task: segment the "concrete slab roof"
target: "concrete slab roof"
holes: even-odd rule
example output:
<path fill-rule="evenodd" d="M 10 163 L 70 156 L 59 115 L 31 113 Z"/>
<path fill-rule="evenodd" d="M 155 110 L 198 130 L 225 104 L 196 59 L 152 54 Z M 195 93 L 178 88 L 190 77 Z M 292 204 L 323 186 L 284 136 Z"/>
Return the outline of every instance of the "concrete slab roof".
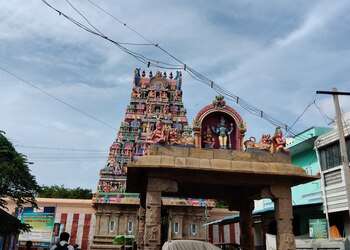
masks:
<path fill-rule="evenodd" d="M 203 198 L 224 199 L 239 198 L 243 196 L 253 196 L 259 198 L 262 188 L 274 185 L 286 185 L 290 187 L 318 179 L 318 176 L 310 176 L 301 168 L 291 164 L 290 155 L 253 152 L 244 152 L 228 150 L 202 149 L 168 147 L 152 147 L 150 150 L 150 155 L 141 157 L 138 161 L 128 165 L 127 182 L 127 192 L 135 192 L 142 193 L 146 188 L 145 183 L 147 177 L 169 179 L 177 182 L 179 188 L 178 192 L 165 194 L 171 196 L 184 197 Z"/>

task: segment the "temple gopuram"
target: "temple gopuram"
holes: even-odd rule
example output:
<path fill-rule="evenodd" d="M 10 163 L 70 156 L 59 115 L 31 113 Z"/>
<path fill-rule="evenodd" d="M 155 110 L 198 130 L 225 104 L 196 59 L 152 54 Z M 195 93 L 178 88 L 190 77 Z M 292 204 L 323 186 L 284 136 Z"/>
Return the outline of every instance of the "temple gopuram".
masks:
<path fill-rule="evenodd" d="M 229 115 L 236 112 L 219 103 L 212 109 L 206 107 L 197 120 L 193 137 L 193 129 L 189 126 L 185 108 L 182 99 L 182 73 L 177 71 L 174 77 L 172 72 L 167 76 L 166 72 L 157 71 L 154 76 L 151 70 L 147 76 L 144 70 L 141 74 L 140 69 L 135 69 L 130 102 L 127 106 L 124 120 L 121 124 L 115 140 L 110 147 L 108 158 L 105 165 L 100 171 L 100 176 L 96 193 L 93 198 L 93 204 L 96 210 L 96 217 L 95 238 L 91 249 L 99 249 L 97 245 L 102 245 L 116 236 L 125 234 L 136 235 L 138 231 L 138 209 L 140 201 L 139 193 L 126 193 L 126 179 L 128 163 L 136 161 L 142 156 L 148 154 L 150 145 L 157 145 L 188 148 L 198 147 L 198 141 L 204 145 L 209 136 L 207 132 L 201 130 L 198 125 L 202 118 L 206 121 L 206 112 L 221 111 L 228 124 L 235 123 L 234 118 Z M 215 200 L 210 200 L 187 198 L 171 198 L 163 197 L 161 202 L 167 207 L 163 212 L 167 220 L 181 218 L 182 223 L 175 227 L 170 226 L 166 230 L 169 239 L 176 238 L 190 238 L 203 240 L 207 238 L 207 233 L 202 226 L 198 227 L 198 232 L 185 231 L 183 227 L 189 227 L 194 224 L 201 225 L 208 221 L 208 210 L 215 206 Z M 229 133 L 230 140 L 234 144 L 233 148 L 241 147 L 241 140 L 234 139 L 237 132 L 242 137 L 241 130 L 234 128 L 231 132 L 231 127 L 225 132 L 215 120 L 212 139 L 213 141 L 215 133 Z M 241 127 L 243 122 L 237 113 L 237 118 Z M 219 144 L 212 144 L 217 148 Z M 205 139 L 201 139 L 203 135 Z"/>
<path fill-rule="evenodd" d="M 291 159 L 286 148 L 286 139 L 282 138 L 282 131 L 278 126 L 273 136 L 263 134 L 259 143 L 253 136 L 244 142 L 246 124 L 236 110 L 225 104 L 224 96 L 216 96 L 212 102 L 199 111 L 193 122 L 193 128 L 189 126 L 185 108 L 182 99 L 182 72 L 168 75 L 164 72 L 148 73 L 135 69 L 130 102 L 127 106 L 124 119 L 114 141 L 111 146 L 106 164 L 100 171 L 100 176 L 96 193 L 93 198 L 93 204 L 96 211 L 95 237 L 89 249 L 118 249 L 122 246 L 111 244 L 117 236 L 134 239 L 138 249 L 160 249 L 164 242 L 171 240 L 190 240 L 208 241 L 213 232 L 208 232 L 208 227 L 203 226 L 208 220 L 216 199 L 228 201 L 229 209 L 240 212 L 239 223 L 241 249 L 254 250 L 253 220 L 254 200 L 269 198 L 275 203 L 275 217 L 277 228 L 277 250 L 295 249 L 294 235 L 292 231 L 292 210 L 291 187 L 318 179 L 318 176 L 310 176 L 302 169 L 291 164 Z"/>

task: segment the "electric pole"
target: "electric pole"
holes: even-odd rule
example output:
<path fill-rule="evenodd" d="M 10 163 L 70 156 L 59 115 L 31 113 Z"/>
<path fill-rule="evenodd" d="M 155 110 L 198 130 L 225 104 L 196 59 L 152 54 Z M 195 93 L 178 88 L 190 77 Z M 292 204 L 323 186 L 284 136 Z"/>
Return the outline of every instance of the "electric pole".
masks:
<path fill-rule="evenodd" d="M 348 204 L 349 218 L 350 216 L 350 188 L 349 184 L 350 180 L 349 163 L 344 133 L 342 119 L 339 102 L 338 95 L 350 95 L 350 92 L 337 92 L 337 88 L 333 88 L 333 91 L 316 91 L 316 94 L 325 94 L 332 95 L 334 103 L 336 116 L 336 120 L 340 147 L 341 159 L 343 168 L 344 178 L 344 184 L 346 189 Z"/>

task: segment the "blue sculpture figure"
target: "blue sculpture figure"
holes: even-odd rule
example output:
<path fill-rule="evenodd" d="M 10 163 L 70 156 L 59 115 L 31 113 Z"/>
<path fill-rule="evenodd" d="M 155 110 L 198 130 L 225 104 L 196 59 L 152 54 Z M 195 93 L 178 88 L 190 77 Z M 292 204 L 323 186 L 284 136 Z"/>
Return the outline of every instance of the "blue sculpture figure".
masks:
<path fill-rule="evenodd" d="M 233 123 L 230 124 L 230 129 L 227 129 L 225 125 L 225 119 L 221 115 L 220 124 L 215 128 L 213 125 L 212 128 L 213 133 L 217 134 L 218 136 L 220 147 L 220 149 L 226 149 L 228 148 L 231 149 L 231 143 L 230 136 L 233 131 L 234 127 L 233 128 Z M 227 147 L 227 136 L 229 139 L 229 146 Z"/>

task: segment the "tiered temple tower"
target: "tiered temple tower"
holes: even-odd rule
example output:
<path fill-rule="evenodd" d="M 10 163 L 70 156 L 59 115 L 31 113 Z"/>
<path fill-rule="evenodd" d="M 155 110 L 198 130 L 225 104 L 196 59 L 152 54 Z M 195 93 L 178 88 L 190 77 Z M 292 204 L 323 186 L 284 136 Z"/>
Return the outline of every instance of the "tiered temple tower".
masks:
<path fill-rule="evenodd" d="M 188 124 L 186 113 L 182 100 L 182 74 L 178 70 L 175 76 L 171 72 L 168 77 L 166 73 L 158 71 L 154 76 L 151 70 L 147 76 L 144 70 L 141 74 L 139 69 L 135 69 L 132 91 L 129 105 L 127 105 L 125 116 L 115 140 L 111 145 L 108 158 L 105 165 L 100 171 L 100 176 L 97 191 L 93 198 L 93 203 L 96 209 L 96 222 L 95 239 L 91 249 L 99 249 L 96 245 L 103 243 L 102 236 L 114 236 L 122 234 L 131 234 L 136 235 L 138 230 L 138 206 L 140 201 L 138 194 L 125 193 L 127 168 L 128 162 L 137 160 L 141 155 L 148 154 L 149 144 L 171 145 L 181 147 L 195 147 L 191 129 Z M 205 222 L 204 207 L 212 206 L 213 202 L 209 201 L 189 199 L 169 199 L 163 198 L 163 203 L 168 209 L 164 213 L 169 220 L 179 218 L 185 223 L 188 216 L 189 220 L 195 219 L 199 222 Z M 180 227 L 172 229 L 170 222 L 169 227 L 165 229 L 168 233 L 169 238 L 187 238 L 185 234 Z M 205 239 L 207 233 L 202 230 L 196 234 L 191 233 L 192 237 Z M 97 241 L 100 236 L 100 242 Z"/>
<path fill-rule="evenodd" d="M 152 70 L 147 77 L 144 70 L 140 76 L 140 69 L 135 69 L 132 93 L 130 99 L 130 103 L 127 107 L 124 120 L 121 124 L 120 129 L 115 140 L 110 148 L 108 159 L 105 165 L 100 171 L 100 177 L 96 195 L 94 198 L 94 203 L 120 203 L 125 197 L 127 165 L 128 161 L 135 161 L 139 157 L 146 153 L 149 144 L 158 143 L 162 144 L 171 137 L 170 144 L 177 144 L 193 146 L 193 143 L 185 142 L 186 138 L 191 136 L 192 129 L 188 126 L 188 121 L 186 115 L 186 110 L 183 105 L 181 88 L 182 80 L 181 72 L 177 71 L 174 79 L 172 72 L 167 78 L 166 72 L 162 73 L 159 71 L 153 76 Z M 157 138 L 151 138 L 152 134 L 155 130 L 157 121 L 161 121 L 165 131 L 168 133 L 164 135 L 164 141 L 157 141 Z M 126 197 L 138 197 L 129 194 Z"/>

